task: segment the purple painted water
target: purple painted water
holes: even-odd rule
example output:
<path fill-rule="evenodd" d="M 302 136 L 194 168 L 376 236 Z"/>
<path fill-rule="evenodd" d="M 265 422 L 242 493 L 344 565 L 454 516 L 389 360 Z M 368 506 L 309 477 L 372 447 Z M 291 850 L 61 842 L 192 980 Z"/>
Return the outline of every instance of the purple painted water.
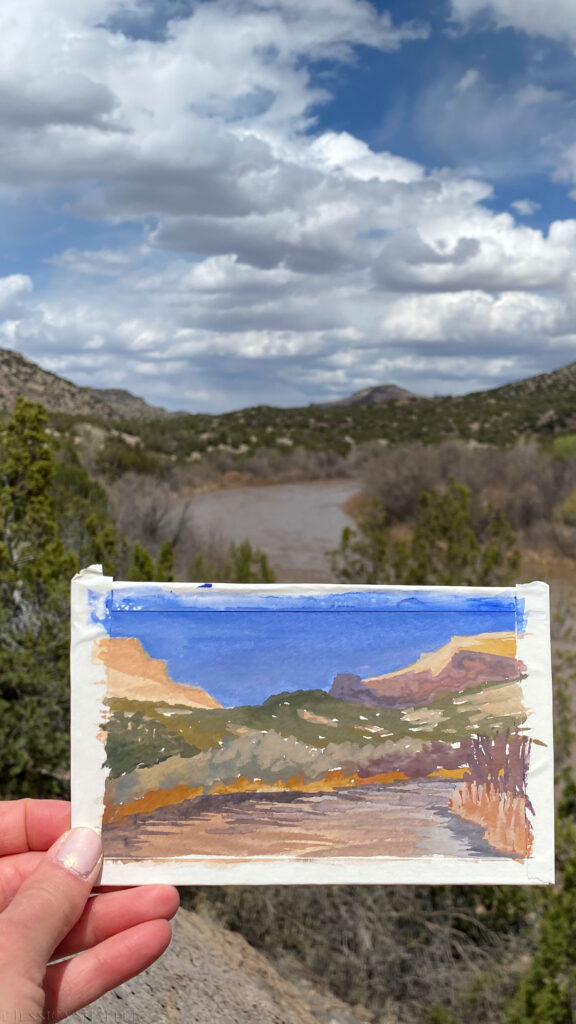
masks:
<path fill-rule="evenodd" d="M 106 826 L 104 832 L 105 855 L 115 857 L 156 857 L 193 854 L 230 856 L 243 858 L 262 855 L 316 858 L 345 856 L 362 857 L 380 856 L 411 857 L 438 855 L 461 858 L 504 856 L 485 842 L 483 827 L 469 823 L 451 813 L 448 804 L 455 787 L 451 780 L 422 779 L 409 782 L 336 790 L 330 793 L 232 794 L 205 797 L 162 808 L 145 815 L 135 815 L 123 822 Z"/>

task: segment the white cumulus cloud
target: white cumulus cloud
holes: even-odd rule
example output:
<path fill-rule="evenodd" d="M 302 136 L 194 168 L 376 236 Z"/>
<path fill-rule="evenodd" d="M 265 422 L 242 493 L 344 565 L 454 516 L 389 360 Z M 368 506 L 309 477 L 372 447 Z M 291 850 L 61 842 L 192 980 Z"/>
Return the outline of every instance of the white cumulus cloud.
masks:
<path fill-rule="evenodd" d="M 28 275 L 18 274 L 14 274 L 6 277 L 0 278 L 0 316 L 7 318 L 15 315 L 21 311 L 23 300 L 33 291 L 33 284 L 31 279 Z"/>
<path fill-rule="evenodd" d="M 572 0 L 501 0 L 452 0 L 452 13 L 455 18 L 465 22 L 479 15 L 488 15 L 499 28 L 511 27 L 535 36 L 543 36 L 564 42 L 569 41 L 576 44 L 576 8 Z"/>
<path fill-rule="evenodd" d="M 342 131 L 321 128 L 318 112 L 330 97 L 330 77 L 314 75 L 314 62 L 351 63 L 359 46 L 388 51 L 425 44 L 427 28 L 410 20 L 400 24 L 365 0 L 208 0 L 203 3 L 107 0 L 12 0 L 0 9 L 0 204 L 26 213 L 32 203 L 66 222 L 65 243 L 56 231 L 41 282 L 19 273 L 0 279 L 0 342 L 81 383 L 126 387 L 170 408 L 221 409 L 262 402 L 297 404 L 331 397 L 388 379 L 425 393 L 482 386 L 576 359 L 576 220 L 556 221 L 546 233 L 488 208 L 493 186 L 477 171 L 476 152 L 498 154 L 505 139 L 519 158 L 526 154 L 527 124 L 549 130 L 566 99 L 561 91 L 515 85 L 509 113 L 503 118 L 498 89 L 473 67 L 431 89 L 421 112 L 450 151 L 451 138 L 467 155 L 467 169 L 430 168 Z M 534 203 L 521 197 L 511 207 L 519 217 L 534 213 Z M 461 0 L 453 12 L 462 19 L 475 11 Z"/>
<path fill-rule="evenodd" d="M 521 216 L 530 216 L 537 212 L 541 208 L 541 204 L 535 201 L 527 199 L 519 199 L 511 203 L 511 207 Z"/>

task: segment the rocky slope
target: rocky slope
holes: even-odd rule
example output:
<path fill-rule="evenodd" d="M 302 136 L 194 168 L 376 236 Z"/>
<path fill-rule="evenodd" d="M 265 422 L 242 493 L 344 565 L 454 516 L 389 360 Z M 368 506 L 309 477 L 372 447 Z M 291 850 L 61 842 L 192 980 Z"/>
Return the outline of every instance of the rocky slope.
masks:
<path fill-rule="evenodd" d="M 576 389 L 576 361 L 555 370 L 519 380 L 492 390 L 486 393 L 494 396 L 503 395 L 510 398 L 515 397 L 526 397 L 531 395 L 546 394 L 551 396 L 566 393 L 573 394 Z"/>
<path fill-rule="evenodd" d="M 103 419 L 144 419 L 167 415 L 164 409 L 154 407 L 127 391 L 116 389 L 101 389 L 78 386 L 55 374 L 45 370 L 19 353 L 0 348 L 0 410 L 11 411 L 18 394 L 31 401 L 42 403 L 49 411 L 68 413 L 77 416 L 92 416 Z"/>
<path fill-rule="evenodd" d="M 367 1024 L 373 1017 L 365 1012 L 360 1013 L 301 977 L 295 968 L 290 971 L 291 980 L 286 980 L 265 957 L 250 946 L 242 936 L 227 931 L 208 919 L 185 910 L 180 910 L 174 922 L 174 936 L 171 946 L 161 959 L 141 975 L 103 997 L 90 1007 L 66 1019 L 77 1024 L 90 1021 L 141 1021 L 147 1024 L 246 1024 Z"/>

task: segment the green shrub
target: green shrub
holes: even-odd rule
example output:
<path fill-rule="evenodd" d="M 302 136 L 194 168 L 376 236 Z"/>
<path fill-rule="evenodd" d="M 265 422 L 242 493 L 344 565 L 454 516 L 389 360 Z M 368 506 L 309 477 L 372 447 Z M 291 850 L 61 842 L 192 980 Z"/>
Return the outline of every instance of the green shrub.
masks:
<path fill-rule="evenodd" d="M 552 444 L 552 452 L 555 458 L 562 459 L 571 459 L 576 458 L 576 434 L 565 434 L 555 438 Z"/>
<path fill-rule="evenodd" d="M 576 526 L 576 490 L 573 490 L 554 510 L 554 519 L 568 526 Z"/>
<path fill-rule="evenodd" d="M 151 474 L 159 472 L 161 468 L 161 462 L 158 456 L 147 450 L 139 443 L 130 445 L 120 437 L 112 437 L 107 439 L 97 457 L 96 468 L 108 481 L 113 481 L 129 471 L 141 474 Z"/>
<path fill-rule="evenodd" d="M 357 529 L 345 528 L 338 548 L 330 553 L 334 573 L 341 581 L 371 584 L 380 583 L 484 586 L 510 583 L 519 565 L 519 554 L 511 528 L 505 516 L 489 505 L 471 506 L 469 489 L 451 479 L 447 490 L 430 490 L 421 494 L 410 539 L 406 542 L 391 539 L 384 505 L 377 497 L 370 500 L 359 520 Z"/>

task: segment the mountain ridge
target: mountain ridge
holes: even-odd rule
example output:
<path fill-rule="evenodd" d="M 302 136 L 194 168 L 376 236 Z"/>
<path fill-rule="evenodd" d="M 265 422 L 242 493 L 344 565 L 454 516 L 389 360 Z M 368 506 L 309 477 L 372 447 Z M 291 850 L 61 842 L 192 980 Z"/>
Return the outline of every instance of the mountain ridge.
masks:
<path fill-rule="evenodd" d="M 417 443 L 431 444 L 456 439 L 477 444 L 510 446 L 526 436 L 550 440 L 563 433 L 576 432 L 576 361 L 555 370 L 482 391 L 456 396 L 422 397 L 390 384 L 377 385 L 338 401 L 291 408 L 259 405 L 221 413 L 167 412 L 119 389 L 82 388 L 40 367 L 15 351 L 0 349 L 0 411 L 10 411 L 18 394 L 44 405 L 54 420 L 56 430 L 77 428 L 56 418 L 62 413 L 77 421 L 98 419 L 104 428 L 127 430 L 148 450 L 163 458 L 201 459 L 207 452 L 224 451 L 243 458 L 253 455 L 260 449 L 334 451 L 345 457 L 356 445 L 376 441 L 382 444 Z M 388 395 L 388 400 L 373 401 L 377 394 Z"/>
<path fill-rule="evenodd" d="M 20 353 L 0 347 L 0 410 L 11 411 L 19 394 L 27 400 L 41 403 L 48 411 L 108 419 L 134 418 L 139 419 L 162 417 L 170 415 L 166 410 L 151 405 L 144 400 L 123 389 L 82 387 L 51 371 L 46 370 Z"/>

